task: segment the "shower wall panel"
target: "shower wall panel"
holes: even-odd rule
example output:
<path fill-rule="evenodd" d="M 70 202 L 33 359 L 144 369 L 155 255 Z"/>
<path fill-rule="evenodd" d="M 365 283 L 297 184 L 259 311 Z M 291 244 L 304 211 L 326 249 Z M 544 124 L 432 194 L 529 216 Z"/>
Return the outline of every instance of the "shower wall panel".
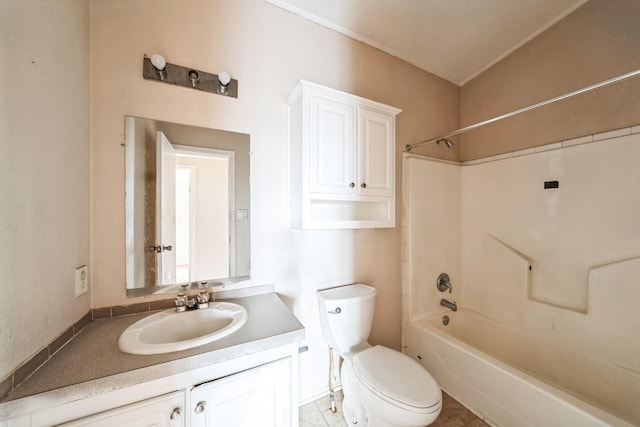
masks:
<path fill-rule="evenodd" d="M 581 349 L 588 355 L 600 357 L 637 375 L 640 371 L 640 339 L 636 338 L 640 325 L 640 238 L 640 134 L 636 134 L 529 155 L 462 167 L 461 240 L 461 302 L 467 308 L 478 311 L 511 327 L 526 330 L 565 348 Z M 545 182 L 557 181 L 558 188 L 545 188 Z"/>
<path fill-rule="evenodd" d="M 447 163 L 405 154 L 403 169 L 404 177 L 403 218 L 405 253 L 405 297 L 410 294 L 408 311 L 405 302 L 403 319 L 420 318 L 439 310 L 439 300 L 444 297 L 453 301 L 460 295 L 460 275 L 461 167 L 456 163 Z M 453 288 L 452 293 L 441 294 L 437 289 L 436 284 L 438 275 L 444 272 L 449 274 Z"/>

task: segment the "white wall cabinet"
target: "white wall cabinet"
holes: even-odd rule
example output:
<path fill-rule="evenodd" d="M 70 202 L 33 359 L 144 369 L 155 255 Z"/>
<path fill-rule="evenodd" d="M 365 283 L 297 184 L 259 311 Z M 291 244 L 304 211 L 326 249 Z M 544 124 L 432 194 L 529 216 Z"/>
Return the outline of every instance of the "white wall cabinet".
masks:
<path fill-rule="evenodd" d="M 373 228 L 395 226 L 395 117 L 401 110 L 386 105 L 305 81 L 300 81 L 288 99 L 290 118 L 289 165 L 290 203 L 290 227 L 306 229 Z"/>

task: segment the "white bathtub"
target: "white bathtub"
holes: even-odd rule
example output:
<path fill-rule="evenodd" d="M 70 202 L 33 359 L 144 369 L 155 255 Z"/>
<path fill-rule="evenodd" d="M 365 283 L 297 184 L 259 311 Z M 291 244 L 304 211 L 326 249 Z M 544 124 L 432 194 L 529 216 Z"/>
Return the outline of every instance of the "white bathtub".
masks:
<path fill-rule="evenodd" d="M 616 367 L 576 354 L 575 363 L 570 360 L 570 351 L 554 349 L 530 337 L 524 337 L 518 331 L 471 311 L 462 308 L 455 312 L 443 312 L 434 317 L 410 322 L 407 329 L 407 355 L 416 359 L 431 373 L 444 390 L 490 424 L 502 427 L 525 426 L 560 426 L 574 427 L 640 425 L 640 389 L 637 382 L 637 373 L 628 381 L 628 372 Z M 613 392 L 607 376 L 613 371 L 622 381 L 621 391 Z M 561 377 L 558 382 L 577 386 L 575 391 L 552 386 L 554 377 Z M 443 314 L 451 318 L 448 327 L 442 324 Z M 576 369 L 579 365 L 589 370 L 581 373 Z M 574 373 L 564 378 L 565 371 Z M 601 409 L 587 402 L 596 402 Z M 558 360 L 566 365 L 559 367 Z M 526 373 L 522 367 L 528 364 Z"/>

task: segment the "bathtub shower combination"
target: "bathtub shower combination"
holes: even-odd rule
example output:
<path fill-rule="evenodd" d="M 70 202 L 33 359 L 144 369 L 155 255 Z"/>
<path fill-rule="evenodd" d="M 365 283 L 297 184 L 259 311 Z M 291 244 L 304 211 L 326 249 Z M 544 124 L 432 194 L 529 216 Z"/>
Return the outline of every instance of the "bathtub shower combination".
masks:
<path fill-rule="evenodd" d="M 444 390 L 488 422 L 498 426 L 640 426 L 640 200 L 640 125 L 582 139 L 554 145 L 554 149 L 482 162 L 459 164 L 405 154 L 403 161 L 405 216 L 404 332 L 403 343 L 407 354 L 424 365 Z M 447 271 L 449 286 L 440 282 L 442 273 Z"/>

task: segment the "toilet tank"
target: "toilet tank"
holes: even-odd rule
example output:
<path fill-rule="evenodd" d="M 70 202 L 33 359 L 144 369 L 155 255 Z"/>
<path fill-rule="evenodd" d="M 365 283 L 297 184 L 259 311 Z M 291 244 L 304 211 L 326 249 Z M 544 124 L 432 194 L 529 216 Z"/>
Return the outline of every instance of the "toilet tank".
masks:
<path fill-rule="evenodd" d="M 373 319 L 376 291 L 373 287 L 362 284 L 354 284 L 323 290 L 317 292 L 322 333 L 325 339 L 330 346 L 337 350 L 339 354 L 344 354 L 354 347 L 367 341 L 369 335 Z"/>

